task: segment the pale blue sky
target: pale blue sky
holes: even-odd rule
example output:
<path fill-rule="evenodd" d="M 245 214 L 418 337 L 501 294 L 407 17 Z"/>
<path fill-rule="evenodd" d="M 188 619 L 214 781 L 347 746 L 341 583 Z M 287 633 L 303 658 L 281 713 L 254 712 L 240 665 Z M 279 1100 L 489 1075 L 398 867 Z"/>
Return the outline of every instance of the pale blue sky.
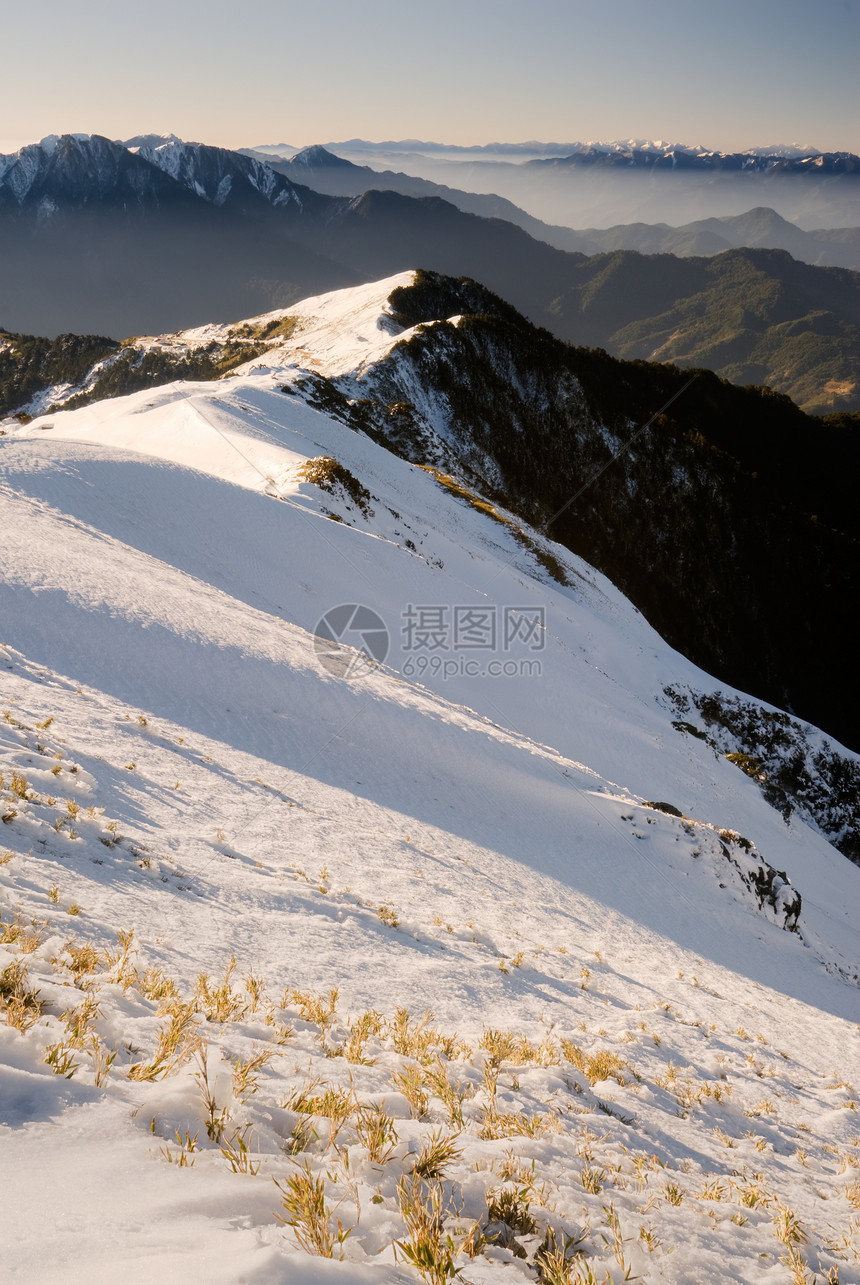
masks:
<path fill-rule="evenodd" d="M 7 151 L 53 132 L 82 131 L 123 138 L 139 132 L 174 132 L 182 137 L 231 147 L 283 141 L 298 145 L 360 136 L 376 140 L 412 137 L 447 142 L 660 138 L 726 149 L 793 141 L 860 153 L 860 0 L 464 0 L 151 0 L 131 5 L 123 0 L 43 0 L 29 5 L 0 0 L 4 68 L 0 84 L 0 150 Z"/>

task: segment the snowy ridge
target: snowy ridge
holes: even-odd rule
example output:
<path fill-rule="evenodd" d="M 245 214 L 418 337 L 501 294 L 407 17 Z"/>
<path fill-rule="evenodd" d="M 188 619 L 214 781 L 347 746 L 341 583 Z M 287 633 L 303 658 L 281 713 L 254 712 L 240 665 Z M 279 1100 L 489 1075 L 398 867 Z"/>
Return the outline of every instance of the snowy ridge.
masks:
<path fill-rule="evenodd" d="M 820 165 L 828 160 L 857 158 L 850 152 L 825 153 L 811 145 L 795 143 L 751 147 L 736 151 L 729 151 L 676 141 L 630 138 L 613 140 L 597 139 L 565 143 L 532 141 L 465 146 L 415 140 L 376 142 L 358 139 L 321 144 L 326 149 L 342 149 L 355 154 L 402 153 L 468 160 L 473 158 L 516 162 L 520 157 L 551 160 L 577 156 L 600 155 L 623 160 L 639 153 L 652 161 L 669 163 L 680 154 L 697 158 L 704 168 L 724 167 L 727 162 L 733 167 L 765 169 L 775 162 L 798 162 L 798 173 L 806 168 L 805 161 L 815 161 Z M 285 144 L 260 144 L 249 150 L 287 158 L 308 150 L 292 148 Z"/>
<path fill-rule="evenodd" d="M 649 169 L 686 169 L 700 172 L 717 171 L 756 173 L 798 174 L 824 172 L 829 173 L 856 173 L 860 158 L 849 152 L 815 153 L 787 151 L 783 149 L 774 154 L 748 150 L 737 152 L 724 152 L 695 147 L 658 144 L 641 146 L 632 141 L 628 143 L 579 145 L 561 157 L 538 157 L 526 162 L 527 166 L 598 164 L 617 166 L 643 167 Z"/>
<path fill-rule="evenodd" d="M 685 143 L 633 138 L 625 140 L 614 140 L 609 142 L 597 140 L 574 144 L 569 149 L 570 153 L 594 149 L 614 153 L 628 153 L 635 150 L 670 156 L 678 152 L 686 152 L 705 157 L 719 158 L 738 154 L 749 157 L 772 157 L 795 158 L 824 155 L 820 150 L 810 145 L 792 144 L 780 144 L 742 149 L 741 153 L 728 152 L 699 145 L 689 145 Z"/>
<path fill-rule="evenodd" d="M 712 155 L 726 155 L 731 154 L 700 145 L 690 145 L 676 141 L 629 138 L 621 140 L 596 139 L 576 142 L 545 142 L 531 140 L 514 143 L 494 143 L 470 146 L 430 142 L 413 139 L 379 142 L 357 139 L 325 144 L 327 148 L 341 147 L 356 151 L 401 151 L 443 153 L 468 156 L 486 154 L 504 155 L 522 153 L 563 155 L 596 148 L 611 152 L 622 152 L 634 149 L 663 153 L 679 150 Z M 794 143 L 761 146 L 744 149 L 746 154 L 795 156 L 822 154 L 815 146 Z M 300 150 L 283 144 L 258 144 L 252 150 L 282 155 Z"/>
<path fill-rule="evenodd" d="M 107 199 L 127 200 L 131 196 L 136 203 L 153 194 L 163 181 L 158 171 L 121 145 L 98 135 L 66 134 L 61 136 L 50 136 L 39 143 L 22 147 L 17 153 L 0 158 L 0 204 L 20 207 L 33 203 L 44 209 L 45 199 L 80 205 Z"/>
<path fill-rule="evenodd" d="M 19 207 L 29 199 L 37 199 L 44 188 L 64 198 L 86 203 L 97 198 L 122 197 L 124 183 L 139 196 L 159 182 L 162 174 L 184 189 L 217 206 L 223 206 L 232 192 L 246 184 L 276 209 L 291 204 L 302 206 L 292 184 L 264 163 L 225 149 L 180 141 L 174 136 L 142 136 L 121 144 L 96 135 L 68 134 L 60 136 L 52 135 L 35 144 L 24 147 L 15 154 L 0 156 L 0 200 L 6 192 Z M 62 153 L 62 164 L 58 165 L 58 153 Z"/>
<path fill-rule="evenodd" d="M 403 1247 L 418 1244 L 407 1197 L 438 1203 L 426 1244 L 472 1285 L 538 1277 L 556 1246 L 601 1280 L 778 1282 L 788 1251 L 849 1281 L 857 1263 L 856 1188 L 857 869 L 796 817 L 787 825 L 750 779 L 701 739 L 680 733 L 664 689 L 714 690 L 714 681 L 671 650 L 603 576 L 460 486 L 398 457 L 289 389 L 318 374 L 358 378 L 403 336 L 386 303 L 399 278 L 319 297 L 245 324 L 253 334 L 292 317 L 296 325 L 225 380 L 176 384 L 37 418 L 0 439 L 0 517 L 5 535 L 0 763 L 4 852 L 0 852 L 0 1152 L 4 1261 L 23 1280 L 135 1281 L 398 1282 L 420 1279 Z M 359 633 L 321 643 L 319 624 L 332 608 L 357 602 L 381 618 L 389 648 L 362 662 Z M 296 1206 L 304 1180 L 325 1194 L 331 1262 L 305 1254 Z M 150 343 L 199 346 L 230 328 L 203 327 Z M 431 1168 L 432 1137 L 450 1137 L 448 1159 Z M 550 547 L 564 584 L 533 555 Z"/>
<path fill-rule="evenodd" d="M 52 384 L 19 408 L 20 412 L 34 417 L 85 394 L 97 392 L 99 382 L 118 361 L 153 354 L 170 356 L 181 360 L 212 347 L 223 348 L 241 341 L 253 355 L 233 366 L 237 374 L 277 369 L 292 377 L 312 372 L 329 377 L 349 375 L 356 379 L 389 353 L 396 342 L 414 332 L 397 324 L 390 315 L 386 300 L 391 291 L 412 281 L 414 273 L 405 271 L 379 282 L 316 296 L 243 322 L 206 324 L 169 335 L 143 336 L 125 343 L 122 349 L 95 363 L 78 385 Z M 77 433 L 94 413 L 96 420 L 115 419 L 115 408 L 107 404 L 100 412 L 95 406 L 76 419 L 60 421 Z M 169 434 L 157 449 L 170 451 Z M 3 423 L 9 428 L 17 422 L 12 418 Z M 138 441 L 136 429 L 129 440 Z M 180 440 L 175 449 L 183 450 Z"/>
<path fill-rule="evenodd" d="M 230 193 L 237 178 L 242 177 L 274 206 L 278 207 L 293 202 L 301 204 L 291 184 L 265 164 L 224 149 L 185 143 L 171 136 L 155 145 L 145 144 L 135 149 L 139 155 L 200 196 L 217 206 L 223 205 Z"/>

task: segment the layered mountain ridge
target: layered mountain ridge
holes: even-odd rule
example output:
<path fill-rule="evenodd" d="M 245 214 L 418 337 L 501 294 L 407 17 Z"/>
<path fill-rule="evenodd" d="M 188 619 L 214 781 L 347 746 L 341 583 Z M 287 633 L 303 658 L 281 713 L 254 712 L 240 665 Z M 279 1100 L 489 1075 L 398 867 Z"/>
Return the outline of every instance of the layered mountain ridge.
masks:
<path fill-rule="evenodd" d="M 798 156 L 762 153 L 754 150 L 739 152 L 725 152 L 671 145 L 655 144 L 649 147 L 621 143 L 613 146 L 584 144 L 564 156 L 535 158 L 526 163 L 535 166 L 602 166 L 701 171 L 736 171 L 778 174 L 860 174 L 860 157 L 846 151 Z"/>
<path fill-rule="evenodd" d="M 590 255 L 618 249 L 634 250 L 642 254 L 670 253 L 682 256 L 717 254 L 729 248 L 756 247 L 785 249 L 802 262 L 860 269 L 860 228 L 824 228 L 806 231 L 763 205 L 739 215 L 712 216 L 675 227 L 665 224 L 629 223 L 607 228 L 576 229 L 544 223 L 499 195 L 468 192 L 423 178 L 388 170 L 375 170 L 340 157 L 318 144 L 304 149 L 286 159 L 267 155 L 268 163 L 279 172 L 318 191 L 334 195 L 353 195 L 382 186 L 411 196 L 436 195 L 456 205 L 459 209 L 485 217 L 503 218 L 558 249 Z M 244 154 L 264 156 L 247 148 Z"/>
<path fill-rule="evenodd" d="M 734 151 L 728 151 L 662 140 L 633 139 L 606 141 L 596 140 L 570 143 L 542 142 L 534 140 L 515 143 L 495 143 L 471 146 L 430 142 L 414 139 L 373 142 L 362 138 L 324 144 L 329 149 L 343 148 L 352 151 L 364 150 L 370 154 L 377 152 L 408 151 L 430 153 L 449 153 L 459 156 L 485 155 L 489 156 L 532 155 L 550 160 L 565 160 L 578 155 L 604 156 L 622 164 L 632 156 L 650 156 L 655 164 L 670 162 L 679 156 L 694 157 L 702 165 L 754 166 L 758 168 L 784 161 L 829 163 L 838 160 L 858 160 L 853 153 L 842 151 L 826 153 L 811 145 L 791 144 L 777 144 Z M 287 155 L 298 150 L 286 144 L 261 144 L 252 149 L 276 155 Z"/>
<path fill-rule="evenodd" d="M 360 139 L 324 144 L 327 148 L 358 163 L 380 169 L 404 171 L 413 176 L 477 193 L 502 195 L 546 223 L 574 227 L 602 227 L 631 221 L 681 223 L 713 215 L 732 215 L 767 204 L 804 229 L 859 225 L 857 157 L 850 153 L 822 153 L 820 149 L 777 146 L 734 152 L 635 139 L 609 143 L 596 142 L 565 145 L 526 144 L 470 149 L 417 142 L 369 144 Z M 259 149 L 265 155 L 289 157 L 291 150 L 277 147 Z"/>
<path fill-rule="evenodd" d="M 322 195 L 283 176 L 259 160 L 232 152 L 155 137 L 135 140 L 133 147 L 67 135 L 3 159 L 0 180 L 0 285 L 6 330 L 19 333 L 155 334 L 204 322 L 259 314 L 312 293 L 366 281 L 422 263 L 431 269 L 481 280 L 561 338 L 605 347 L 620 355 L 672 360 L 684 365 L 708 365 L 735 381 L 773 384 L 811 411 L 852 410 L 860 405 L 856 308 L 857 276 L 839 268 L 808 269 L 777 250 L 732 250 L 708 260 L 651 258 L 621 251 L 591 258 L 558 250 L 504 220 L 465 213 L 438 197 L 409 197 L 393 191 L 367 191 L 354 197 Z"/>

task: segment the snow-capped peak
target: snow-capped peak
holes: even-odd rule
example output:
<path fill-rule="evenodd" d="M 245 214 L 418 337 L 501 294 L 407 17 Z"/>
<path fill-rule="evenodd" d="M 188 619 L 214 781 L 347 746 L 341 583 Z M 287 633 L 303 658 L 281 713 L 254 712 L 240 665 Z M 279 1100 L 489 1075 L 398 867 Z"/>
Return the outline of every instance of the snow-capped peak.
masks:
<path fill-rule="evenodd" d="M 79 134 L 48 135 L 38 143 L 25 146 L 16 153 L 0 158 L 0 183 L 18 204 L 31 197 L 38 199 L 60 192 L 70 195 L 85 202 L 115 189 L 123 167 L 123 161 L 128 155 L 124 147 L 100 135 Z"/>
<path fill-rule="evenodd" d="M 139 155 L 203 198 L 218 206 L 223 205 L 233 190 L 245 182 L 274 206 L 282 206 L 290 202 L 300 203 L 289 180 L 275 172 L 265 163 L 228 150 L 194 143 L 187 143 L 172 136 L 152 143 L 146 143 L 138 147 Z"/>
<path fill-rule="evenodd" d="M 29 198 L 41 199 L 43 184 L 48 183 L 47 197 L 63 195 L 85 204 L 96 197 L 140 200 L 142 191 L 163 183 L 162 174 L 213 205 L 223 205 L 232 194 L 258 196 L 274 207 L 302 204 L 291 182 L 262 162 L 225 149 L 185 142 L 173 135 L 147 135 L 117 143 L 97 135 L 68 134 L 59 136 L 52 135 L 9 156 L 0 157 L 0 183 L 19 205 Z"/>
<path fill-rule="evenodd" d="M 122 141 L 122 145 L 131 151 L 136 151 L 142 148 L 157 148 L 167 143 L 186 143 L 191 146 L 200 145 L 187 140 L 183 140 L 171 132 L 167 134 L 142 134 Z"/>

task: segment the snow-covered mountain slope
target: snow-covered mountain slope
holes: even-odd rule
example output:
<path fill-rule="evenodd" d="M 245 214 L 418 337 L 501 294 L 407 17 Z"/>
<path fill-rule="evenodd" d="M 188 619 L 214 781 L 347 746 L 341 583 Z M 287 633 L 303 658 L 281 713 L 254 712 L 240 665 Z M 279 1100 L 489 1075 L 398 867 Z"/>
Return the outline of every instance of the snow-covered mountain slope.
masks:
<path fill-rule="evenodd" d="M 126 146 L 200 196 L 217 206 L 223 205 L 236 185 L 247 184 L 276 208 L 291 203 L 301 206 L 299 195 L 291 183 L 286 182 L 267 165 L 229 150 L 187 143 L 173 137 L 164 140 L 148 139 L 136 147 L 130 142 Z"/>
<path fill-rule="evenodd" d="M 87 206 L 107 199 L 130 204 L 156 204 L 170 198 L 176 185 L 165 179 L 160 171 L 119 144 L 102 137 L 78 134 L 46 137 L 36 144 L 28 145 L 11 154 L 0 156 L 0 208 L 13 211 L 34 206 L 42 220 L 51 218 L 63 204 Z"/>
<path fill-rule="evenodd" d="M 42 218 L 48 218 L 60 208 L 91 205 L 106 200 L 122 204 L 156 205 L 175 200 L 183 190 L 213 205 L 222 207 L 231 195 L 241 200 L 255 195 L 276 209 L 292 204 L 301 208 L 301 199 L 291 183 L 264 163 L 228 150 L 183 141 L 173 136 L 143 136 L 121 143 L 94 134 L 52 135 L 0 158 L 0 209 L 37 205 Z"/>
<path fill-rule="evenodd" d="M 616 362 L 597 352 L 571 349 L 532 327 L 509 305 L 474 282 L 424 272 L 396 277 L 381 330 L 375 284 L 361 297 L 371 301 L 366 327 L 340 358 L 339 303 L 317 299 L 238 324 L 216 325 L 119 344 L 94 337 L 62 336 L 56 343 L 0 333 L 0 409 L 32 415 L 182 380 L 212 379 L 248 365 L 307 364 L 313 373 L 290 384 L 295 393 L 412 461 L 455 474 L 532 521 L 610 576 L 673 646 L 725 680 L 819 723 L 856 749 L 860 724 L 857 694 L 837 676 L 853 670 L 851 602 L 856 588 L 856 507 L 850 482 L 858 453 L 848 434 L 758 390 L 739 391 L 701 375 L 691 381 L 675 368 Z M 805 811 L 845 853 L 860 862 L 860 826 L 851 820 L 860 772 L 843 773 L 807 746 L 801 724 L 762 726 L 754 710 L 729 712 L 710 703 L 702 715 L 708 725 L 731 722 L 725 752 L 744 754 L 765 773 L 771 799 L 793 808 L 803 794 Z M 815 585 L 817 612 L 797 612 L 797 584 Z M 599 470 L 602 484 L 568 503 L 590 472 Z M 670 403 L 673 411 L 643 435 L 634 429 Z M 805 765 L 800 779 L 792 766 L 799 749 Z"/>
<path fill-rule="evenodd" d="M 104 340 L 111 352 L 95 361 L 84 358 L 82 376 L 75 382 L 67 380 L 44 387 L 17 409 L 30 416 L 64 406 L 75 407 L 85 400 L 109 397 L 112 382 L 132 383 L 137 371 L 155 370 L 157 382 L 173 368 L 187 378 L 195 366 L 207 358 L 220 375 L 243 370 L 279 369 L 284 363 L 327 376 L 349 373 L 359 378 L 364 371 L 387 354 L 405 330 L 381 310 L 380 293 L 410 283 L 415 273 L 403 272 L 386 280 L 309 299 L 245 322 L 204 325 L 169 335 L 138 337 L 120 345 Z M 343 321 L 344 299 L 348 299 L 348 325 Z M 14 422 L 3 420 L 4 429 Z"/>
<path fill-rule="evenodd" d="M 845 1282 L 857 1268 L 857 900 L 860 872 L 795 815 L 787 825 L 748 776 L 680 724 L 665 689 L 721 690 L 661 639 L 602 575 L 449 478 L 406 461 L 288 390 L 313 373 L 355 375 L 402 336 L 385 303 L 398 279 L 313 300 L 289 311 L 301 323 L 227 381 L 180 383 L 36 419 L 0 440 L 3 510 L 0 927 L 0 1148 L 4 1265 L 13 1280 L 306 1282 L 435 1280 L 563 1279 L 778 1282 L 788 1256 Z M 341 1259 L 309 1259 L 301 1243 Z"/>

